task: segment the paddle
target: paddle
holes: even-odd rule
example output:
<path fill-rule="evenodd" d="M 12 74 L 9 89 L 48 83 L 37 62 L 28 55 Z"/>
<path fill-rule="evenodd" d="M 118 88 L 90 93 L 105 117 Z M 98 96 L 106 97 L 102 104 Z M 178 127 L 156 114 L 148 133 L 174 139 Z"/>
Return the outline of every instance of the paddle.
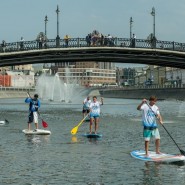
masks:
<path fill-rule="evenodd" d="M 71 131 L 71 134 L 74 135 L 77 133 L 78 129 L 78 128 L 84 121 L 89 115 L 88 113 L 78 124 L 78 125 L 74 127 Z"/>
<path fill-rule="evenodd" d="M 181 149 L 180 148 L 171 135 L 163 124 L 161 124 L 170 137 L 178 148 L 181 154 L 185 156 L 185 151 L 184 151 Z M 157 118 L 157 116 L 151 108 L 149 104 L 146 102 L 147 105 L 154 114 L 156 116 Z"/>
<path fill-rule="evenodd" d="M 37 109 L 37 112 L 39 116 L 39 117 L 42 121 L 42 125 L 45 129 L 46 128 L 48 127 L 48 123 L 44 121 L 42 117 L 41 118 L 40 113 Z M 27 92 L 28 96 L 32 99 L 32 98 L 29 93 L 30 92 Z"/>
<path fill-rule="evenodd" d="M 5 120 L 5 124 L 9 124 L 9 122 L 6 118 Z"/>

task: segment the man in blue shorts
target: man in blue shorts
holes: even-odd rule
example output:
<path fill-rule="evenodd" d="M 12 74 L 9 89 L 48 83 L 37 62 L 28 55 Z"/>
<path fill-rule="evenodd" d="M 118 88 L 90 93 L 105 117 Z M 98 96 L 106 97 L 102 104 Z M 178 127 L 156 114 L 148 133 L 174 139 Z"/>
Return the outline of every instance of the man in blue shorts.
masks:
<path fill-rule="evenodd" d="M 35 131 L 37 131 L 38 127 L 38 108 L 40 108 L 40 100 L 38 98 L 38 94 L 35 94 L 33 100 L 29 95 L 28 93 L 28 97 L 25 99 L 25 103 L 29 103 L 29 109 L 28 124 L 28 130 L 31 130 L 31 123 L 33 122 L 35 123 L 35 127 L 36 127 Z"/>
<path fill-rule="evenodd" d="M 145 141 L 145 146 L 146 156 L 148 156 L 149 144 L 150 139 L 153 137 L 155 138 L 156 152 L 158 154 L 160 154 L 160 148 L 159 150 L 160 144 L 160 136 L 159 131 L 157 127 L 156 117 L 161 125 L 162 124 L 163 124 L 162 118 L 160 114 L 159 109 L 155 104 L 157 100 L 158 99 L 154 96 L 151 96 L 149 100 L 149 104 L 147 104 L 147 100 L 145 99 L 143 99 L 141 103 L 138 105 L 137 110 L 141 110 L 142 112 L 142 121 L 144 129 L 143 134 Z"/>

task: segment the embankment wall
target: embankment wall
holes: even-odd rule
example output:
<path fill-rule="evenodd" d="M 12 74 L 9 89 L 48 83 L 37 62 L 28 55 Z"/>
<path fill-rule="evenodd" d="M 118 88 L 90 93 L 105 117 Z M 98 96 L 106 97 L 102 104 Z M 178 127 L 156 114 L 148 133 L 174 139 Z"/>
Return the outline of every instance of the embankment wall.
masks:
<path fill-rule="evenodd" d="M 163 88 L 159 89 L 115 89 L 111 90 L 105 89 L 99 90 L 100 94 L 104 97 L 115 98 L 135 99 L 149 98 L 152 94 L 153 95 L 157 96 L 157 98 L 163 100 L 168 99 L 185 100 L 185 88 Z"/>
<path fill-rule="evenodd" d="M 7 90 L 1 90 L 0 93 L 0 98 L 23 98 L 27 97 L 26 91 L 21 91 L 11 90 L 5 91 Z"/>

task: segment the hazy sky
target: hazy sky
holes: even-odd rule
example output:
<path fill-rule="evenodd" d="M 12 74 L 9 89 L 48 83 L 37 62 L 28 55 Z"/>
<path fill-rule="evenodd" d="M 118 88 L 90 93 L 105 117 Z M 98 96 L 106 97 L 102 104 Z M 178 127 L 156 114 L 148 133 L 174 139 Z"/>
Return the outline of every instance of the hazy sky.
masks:
<path fill-rule="evenodd" d="M 57 26 L 56 22 L 56 9 L 58 4 L 60 10 L 59 19 L 59 25 L 60 37 L 63 38 L 65 34 L 69 34 L 72 37 L 84 37 L 95 29 L 106 35 L 110 34 L 114 36 L 128 38 L 130 30 L 129 25 L 130 16 L 134 20 L 133 27 L 133 33 L 136 33 L 137 38 L 146 39 L 149 34 L 153 32 L 153 18 L 151 14 L 150 15 L 153 5 L 156 11 L 156 35 L 158 40 L 185 42 L 185 0 L 0 0 L 0 42 L 4 39 L 9 42 L 19 41 L 22 35 L 25 40 L 34 40 L 39 32 L 44 32 L 44 19 L 46 14 L 48 16 L 47 33 L 49 39 L 56 39 L 56 30 Z"/>

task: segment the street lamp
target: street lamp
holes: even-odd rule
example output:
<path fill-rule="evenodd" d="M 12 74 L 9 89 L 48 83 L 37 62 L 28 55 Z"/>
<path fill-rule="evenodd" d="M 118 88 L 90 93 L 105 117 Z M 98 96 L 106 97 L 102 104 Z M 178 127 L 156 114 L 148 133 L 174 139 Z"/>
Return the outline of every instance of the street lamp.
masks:
<path fill-rule="evenodd" d="M 153 36 L 155 39 L 155 8 L 153 6 L 151 14 L 153 17 Z"/>
<path fill-rule="evenodd" d="M 130 40 L 132 36 L 132 25 L 133 21 L 131 16 L 130 19 Z"/>
<path fill-rule="evenodd" d="M 45 20 L 45 37 L 47 37 L 47 26 L 48 18 L 46 14 L 45 18 L 44 22 Z"/>
<path fill-rule="evenodd" d="M 59 31 L 59 15 L 60 9 L 59 11 L 59 7 L 57 4 L 57 11 L 56 9 L 57 17 L 57 33 L 56 42 L 56 46 L 59 47 L 60 46 L 60 42 Z"/>

